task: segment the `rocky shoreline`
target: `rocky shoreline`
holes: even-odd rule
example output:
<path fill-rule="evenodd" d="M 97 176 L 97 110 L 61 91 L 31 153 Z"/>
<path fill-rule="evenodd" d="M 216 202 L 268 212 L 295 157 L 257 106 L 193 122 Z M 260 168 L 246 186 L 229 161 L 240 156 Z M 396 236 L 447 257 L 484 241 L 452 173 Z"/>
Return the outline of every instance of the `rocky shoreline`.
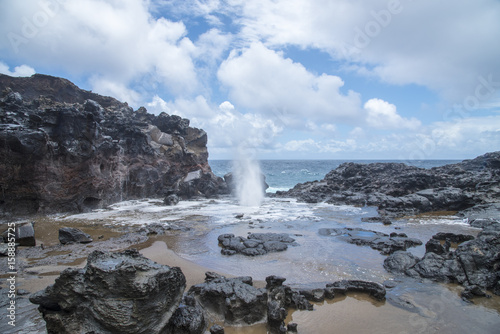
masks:
<path fill-rule="evenodd" d="M 305 202 L 312 203 L 324 202 L 332 204 L 344 204 L 362 206 L 373 206 L 378 207 L 379 214 L 383 217 L 398 217 L 438 211 L 460 211 L 466 217 L 470 217 L 474 212 L 478 214 L 483 210 L 483 217 L 500 218 L 500 152 L 491 152 L 470 160 L 466 160 L 460 163 L 425 169 L 407 165 L 403 163 L 373 163 L 369 164 L 351 163 L 345 163 L 328 173 L 323 180 L 298 184 L 287 192 L 280 191 L 276 192 L 276 197 L 293 197 Z M 472 218 L 481 218 L 477 214 Z"/>
<path fill-rule="evenodd" d="M 286 327 L 284 321 L 290 308 L 306 310 L 312 310 L 313 306 L 310 301 L 320 302 L 326 299 L 333 299 L 336 295 L 354 291 L 366 293 L 377 300 L 384 300 L 386 293 L 385 287 L 378 283 L 355 280 L 345 280 L 326 284 L 324 288 L 306 289 L 292 288 L 283 284 L 286 278 L 275 276 L 266 277 L 266 288 L 255 288 L 251 277 L 228 278 L 212 272 L 207 272 L 205 282 L 193 286 L 185 293 L 186 279 L 180 268 L 160 265 L 144 257 L 135 249 L 122 252 L 110 252 L 94 251 L 88 256 L 86 268 L 78 269 L 69 268 L 63 271 L 54 284 L 30 296 L 30 302 L 40 305 L 39 310 L 47 324 L 47 333 L 76 333 L 85 332 L 108 333 L 176 333 L 204 334 L 207 328 L 208 323 L 221 322 L 230 326 L 245 326 L 265 322 L 271 333 L 288 333 L 297 332 L 297 324 L 289 323 Z M 209 329 L 211 333 L 224 333 L 223 327 L 215 325 Z"/>

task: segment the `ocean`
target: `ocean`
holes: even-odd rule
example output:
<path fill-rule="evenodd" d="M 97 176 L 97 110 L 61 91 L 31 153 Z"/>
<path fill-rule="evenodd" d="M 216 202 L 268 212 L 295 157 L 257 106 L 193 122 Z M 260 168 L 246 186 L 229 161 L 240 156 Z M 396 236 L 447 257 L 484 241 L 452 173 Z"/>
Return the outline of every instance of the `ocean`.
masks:
<path fill-rule="evenodd" d="M 285 191 L 294 187 L 296 184 L 323 179 L 326 174 L 343 163 L 348 162 L 362 163 L 365 164 L 379 162 L 390 162 L 405 163 L 417 167 L 427 169 L 460 162 L 462 160 L 414 160 L 410 161 L 396 160 L 261 160 L 259 162 L 262 173 L 266 176 L 266 181 L 269 186 L 267 193 L 274 193 L 277 191 Z M 209 163 L 215 175 L 222 177 L 233 170 L 233 161 L 229 160 L 209 160 Z"/>

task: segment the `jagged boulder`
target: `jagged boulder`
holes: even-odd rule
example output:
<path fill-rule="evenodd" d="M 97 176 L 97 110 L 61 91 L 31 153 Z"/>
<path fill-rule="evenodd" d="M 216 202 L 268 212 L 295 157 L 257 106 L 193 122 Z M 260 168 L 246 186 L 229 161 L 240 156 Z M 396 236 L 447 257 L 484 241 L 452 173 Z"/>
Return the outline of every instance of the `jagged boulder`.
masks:
<path fill-rule="evenodd" d="M 218 237 L 219 244 L 222 246 L 221 254 L 228 255 L 242 254 L 248 256 L 264 255 L 270 252 L 279 252 L 287 250 L 289 245 L 296 245 L 295 240 L 287 234 L 269 233 L 252 233 L 245 238 L 231 234 L 223 234 Z"/>
<path fill-rule="evenodd" d="M 372 282 L 359 280 L 343 280 L 332 283 L 327 284 L 326 287 L 332 289 L 336 292 L 344 294 L 347 292 L 354 291 L 367 293 L 374 298 L 378 300 L 385 300 L 386 291 L 385 287 L 381 284 L 376 282 Z"/>
<path fill-rule="evenodd" d="M 93 240 L 90 235 L 80 230 L 80 229 L 68 227 L 64 227 L 59 229 L 58 236 L 59 241 L 61 244 L 76 243 L 89 243 L 93 241 Z"/>
<path fill-rule="evenodd" d="M 397 251 L 404 251 L 409 248 L 423 244 L 421 240 L 414 238 L 410 238 L 405 234 L 401 233 L 399 234 L 394 232 L 389 235 L 381 232 L 368 230 L 360 228 L 321 228 L 318 233 L 323 236 L 335 236 L 349 243 L 361 246 L 369 246 L 374 249 L 378 250 L 385 255 L 391 254 Z"/>
<path fill-rule="evenodd" d="M 119 253 L 95 251 L 89 255 L 86 267 L 82 269 L 65 269 L 54 284 L 30 296 L 30 302 L 40 305 L 39 309 L 46 323 L 48 333 L 68 334 L 77 333 L 162 333 L 181 301 L 187 283 L 181 269 L 158 264 L 144 257 L 137 250 L 129 250 Z"/>
<path fill-rule="evenodd" d="M 251 276 L 247 277 L 227 278 L 214 273 L 208 272 L 204 283 L 192 286 L 187 294 L 193 297 L 202 308 L 212 317 L 216 319 L 225 321 L 226 324 L 233 325 L 248 325 L 266 321 L 267 315 L 267 305 L 268 297 L 266 289 L 254 288 Z"/>
<path fill-rule="evenodd" d="M 423 258 L 419 259 L 406 252 L 396 252 L 384 260 L 384 267 L 389 271 L 395 273 L 402 273 L 414 277 L 421 277 L 443 282 L 456 282 L 468 286 L 476 286 L 482 289 L 491 289 L 496 294 L 500 294 L 499 286 L 500 276 L 500 224 L 496 223 L 486 224 L 483 231 L 478 234 L 477 238 L 463 242 L 454 250 L 449 248 L 449 239 L 460 240 L 470 239 L 470 236 L 436 234 L 426 245 L 426 252 Z M 447 238 L 445 244 L 441 244 L 438 239 Z"/>

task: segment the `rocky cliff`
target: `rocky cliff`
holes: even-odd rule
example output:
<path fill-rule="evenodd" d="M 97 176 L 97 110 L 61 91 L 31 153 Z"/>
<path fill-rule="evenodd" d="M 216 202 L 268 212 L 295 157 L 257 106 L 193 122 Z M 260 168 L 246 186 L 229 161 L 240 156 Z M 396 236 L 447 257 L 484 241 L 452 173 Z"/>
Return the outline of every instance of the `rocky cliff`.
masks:
<path fill-rule="evenodd" d="M 214 196 L 225 189 L 225 182 L 213 174 L 208 163 L 207 134 L 202 130 L 189 126 L 189 120 L 164 113 L 157 116 L 150 114 L 142 107 L 135 111 L 125 103 L 80 89 L 66 79 L 36 74 L 28 78 L 15 78 L 0 74 L 0 213 L 22 213 L 76 211 L 84 211 L 101 207 L 120 200 L 149 197 L 156 197 L 174 193 L 181 197 L 204 196 Z"/>
<path fill-rule="evenodd" d="M 428 169 L 419 168 L 401 163 L 375 163 L 369 164 L 345 163 L 328 173 L 323 180 L 299 184 L 286 192 L 277 192 L 278 196 L 296 197 L 300 200 L 308 202 L 320 202 L 324 201 L 334 204 L 344 204 L 378 206 L 380 214 L 397 216 L 436 211 L 458 211 L 481 205 L 495 207 L 500 201 L 500 152 L 491 152 L 473 159 L 454 164 Z"/>

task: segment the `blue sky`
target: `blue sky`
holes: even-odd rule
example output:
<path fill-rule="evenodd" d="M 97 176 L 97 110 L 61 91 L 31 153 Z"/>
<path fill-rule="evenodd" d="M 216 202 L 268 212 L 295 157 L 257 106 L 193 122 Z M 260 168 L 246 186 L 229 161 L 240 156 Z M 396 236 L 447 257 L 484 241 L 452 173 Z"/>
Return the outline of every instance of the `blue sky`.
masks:
<path fill-rule="evenodd" d="M 252 0 L 173 0 L 155 1 L 133 0 L 26 0 L 0 2 L 0 73 L 21 76 L 41 73 L 64 77 L 83 88 L 127 102 L 134 108 L 144 106 L 153 113 L 165 112 L 189 118 L 192 126 L 203 128 L 208 134 L 210 159 L 231 159 L 235 151 L 242 148 L 262 159 L 464 159 L 500 149 L 500 2 L 496 0 L 418 0 Z"/>

